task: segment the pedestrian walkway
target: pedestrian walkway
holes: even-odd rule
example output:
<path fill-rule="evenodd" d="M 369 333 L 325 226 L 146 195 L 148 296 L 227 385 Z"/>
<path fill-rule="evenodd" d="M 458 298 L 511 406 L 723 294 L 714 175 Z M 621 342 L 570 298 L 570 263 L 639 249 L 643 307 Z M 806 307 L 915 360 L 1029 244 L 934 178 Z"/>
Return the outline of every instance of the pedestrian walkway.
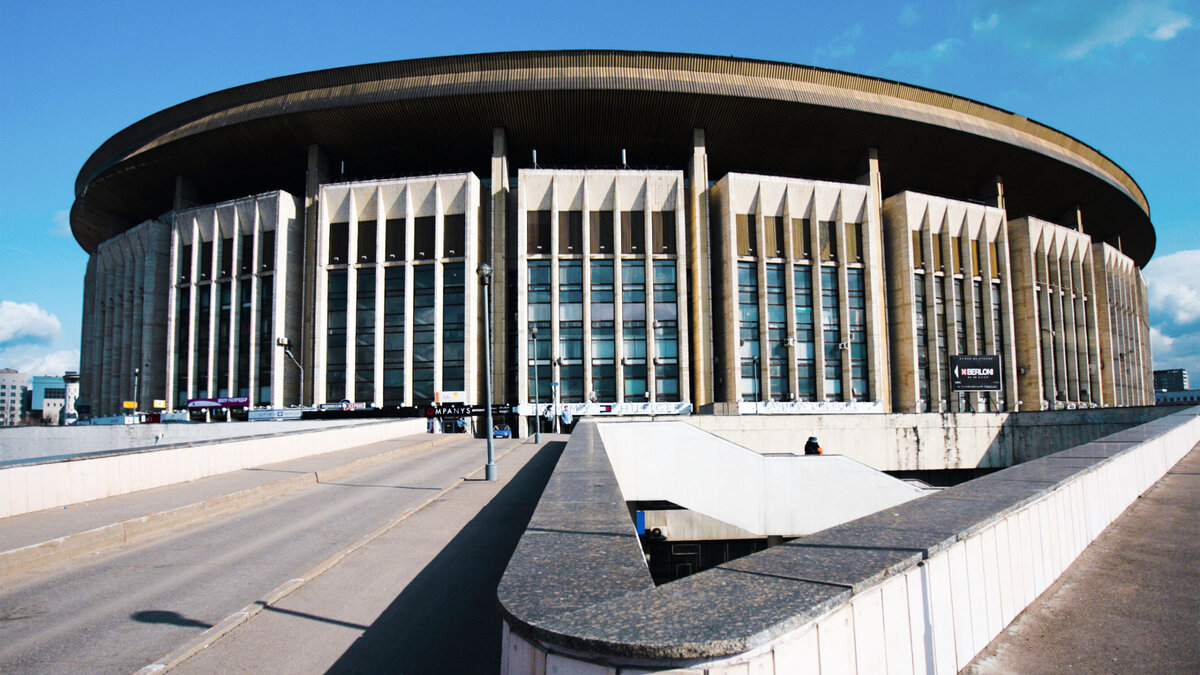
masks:
<path fill-rule="evenodd" d="M 252 505 L 320 480 L 327 480 L 416 452 L 429 447 L 463 438 L 459 435 L 437 435 L 418 434 L 391 440 L 223 474 L 194 481 L 0 519 L 0 581 L 64 559 L 119 544 L 168 528 L 194 523 L 202 519 Z"/>
<path fill-rule="evenodd" d="M 192 656 L 173 669 L 173 673 L 239 672 L 249 670 L 295 673 L 424 672 L 489 673 L 499 672 L 502 623 L 495 592 L 500 578 L 554 468 L 568 436 L 542 434 L 543 445 L 528 443 L 516 446 L 498 459 L 499 481 L 483 482 L 481 471 L 312 580 L 212 643 L 195 642 Z"/>
<path fill-rule="evenodd" d="M 1200 673 L 1200 443 L 1096 539 L 1057 580 L 963 670 L 970 675 L 1102 673 Z"/>

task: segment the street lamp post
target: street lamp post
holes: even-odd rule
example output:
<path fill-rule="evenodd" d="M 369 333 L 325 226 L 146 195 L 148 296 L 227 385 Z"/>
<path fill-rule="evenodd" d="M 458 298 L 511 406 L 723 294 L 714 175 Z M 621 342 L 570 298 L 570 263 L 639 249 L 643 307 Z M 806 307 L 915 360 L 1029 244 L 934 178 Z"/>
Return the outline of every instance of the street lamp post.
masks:
<path fill-rule="evenodd" d="M 477 271 L 482 287 L 485 318 L 484 324 L 485 378 L 486 433 L 487 453 L 487 461 L 485 473 L 486 481 L 497 481 L 497 470 L 494 458 L 492 406 L 492 386 L 491 379 L 492 369 L 490 343 L 490 327 L 491 323 L 490 304 L 488 292 L 493 268 L 488 263 L 483 263 L 478 266 Z"/>
<path fill-rule="evenodd" d="M 535 443 L 540 445 L 540 412 L 538 396 L 538 389 L 539 385 L 538 374 L 538 357 L 537 348 L 538 330 L 536 326 L 531 326 L 531 334 L 534 344 L 533 356 L 534 368 L 534 380 L 533 384 L 534 390 L 534 401 Z"/>

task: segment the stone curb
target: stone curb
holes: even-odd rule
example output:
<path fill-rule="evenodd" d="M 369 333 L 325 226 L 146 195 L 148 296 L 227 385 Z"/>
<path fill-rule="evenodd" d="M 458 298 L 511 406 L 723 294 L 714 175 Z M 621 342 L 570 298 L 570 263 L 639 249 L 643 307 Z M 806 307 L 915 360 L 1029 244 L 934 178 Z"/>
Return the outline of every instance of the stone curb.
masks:
<path fill-rule="evenodd" d="M 257 505 L 305 486 L 324 482 L 456 440 L 455 435 L 447 435 L 443 438 L 421 442 L 346 462 L 335 466 L 282 479 L 244 490 L 171 509 L 138 517 L 15 549 L 0 552 L 0 580 L 74 557 L 142 540 L 164 529 L 194 524 L 205 519 Z"/>
<path fill-rule="evenodd" d="M 460 486 L 473 476 L 481 473 L 483 469 L 476 469 L 416 505 L 405 510 L 398 516 L 389 520 L 351 544 L 334 553 L 309 569 L 301 576 L 285 582 L 266 594 L 260 599 L 235 612 L 172 652 L 153 663 L 136 671 L 134 675 L 146 675 L 165 672 L 172 669 L 197 653 L 209 647 L 222 637 L 269 607 L 274 605 L 293 592 L 331 568 L 351 554 L 385 534 L 411 516 Z M 530 438 L 503 451 L 496 456 L 497 461 L 522 445 L 533 443 Z"/>

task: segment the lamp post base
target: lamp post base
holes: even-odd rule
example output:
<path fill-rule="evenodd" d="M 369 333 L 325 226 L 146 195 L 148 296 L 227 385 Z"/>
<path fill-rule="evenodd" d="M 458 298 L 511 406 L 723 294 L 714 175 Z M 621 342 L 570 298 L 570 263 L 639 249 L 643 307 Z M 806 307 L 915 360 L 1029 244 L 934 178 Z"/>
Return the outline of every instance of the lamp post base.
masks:
<path fill-rule="evenodd" d="M 486 464 L 485 471 L 486 481 L 492 482 L 498 479 L 497 467 L 494 462 L 490 462 Z"/>

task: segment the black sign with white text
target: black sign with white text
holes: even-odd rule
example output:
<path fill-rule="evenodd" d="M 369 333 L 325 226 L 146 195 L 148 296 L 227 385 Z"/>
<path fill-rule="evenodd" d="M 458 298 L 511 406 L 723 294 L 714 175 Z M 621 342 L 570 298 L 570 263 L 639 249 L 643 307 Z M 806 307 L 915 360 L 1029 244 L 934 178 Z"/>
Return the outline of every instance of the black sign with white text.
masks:
<path fill-rule="evenodd" d="M 998 391 L 1002 389 L 1001 362 L 999 355 L 952 355 L 950 359 L 951 375 L 951 391 Z"/>

